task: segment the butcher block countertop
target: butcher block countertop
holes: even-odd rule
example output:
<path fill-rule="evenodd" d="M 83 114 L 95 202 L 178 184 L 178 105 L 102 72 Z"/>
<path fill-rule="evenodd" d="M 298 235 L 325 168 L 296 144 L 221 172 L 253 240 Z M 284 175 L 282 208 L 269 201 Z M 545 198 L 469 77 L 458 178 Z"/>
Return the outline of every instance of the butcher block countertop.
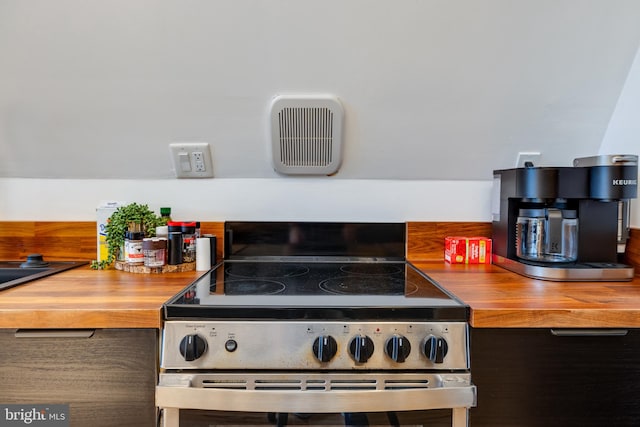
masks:
<path fill-rule="evenodd" d="M 0 291 L 0 328 L 162 328 L 161 305 L 203 273 L 192 271 L 188 272 L 157 274 L 143 274 L 127 273 L 115 270 L 93 271 L 87 266 L 83 266 L 38 280 Z"/>
<path fill-rule="evenodd" d="M 450 265 L 443 262 L 414 262 L 415 265 L 449 291 L 471 307 L 471 326 L 481 328 L 533 328 L 537 327 L 576 328 L 640 328 L 640 277 L 631 282 L 556 282 L 528 279 L 492 265 L 480 266 Z M 202 272 L 169 273 L 156 275 L 128 273 L 114 270 L 96 271 L 85 266 L 0 292 L 0 328 L 162 328 L 162 304 L 200 276 Z"/>
<path fill-rule="evenodd" d="M 640 327 L 640 277 L 636 276 L 632 282 L 558 282 L 539 280 L 526 278 L 493 265 L 450 265 L 443 262 L 414 262 L 414 264 L 451 293 L 471 307 L 470 322 L 472 327 L 483 328 L 634 328 Z"/>

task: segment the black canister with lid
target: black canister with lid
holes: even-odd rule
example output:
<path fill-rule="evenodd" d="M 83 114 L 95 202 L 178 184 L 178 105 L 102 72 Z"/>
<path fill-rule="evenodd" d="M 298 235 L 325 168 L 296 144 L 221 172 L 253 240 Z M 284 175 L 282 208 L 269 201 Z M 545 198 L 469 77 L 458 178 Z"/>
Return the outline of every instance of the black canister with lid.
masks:
<path fill-rule="evenodd" d="M 168 250 L 169 254 L 168 259 L 168 265 L 178 265 L 183 263 L 183 241 L 181 232 L 169 231 Z"/>
<path fill-rule="evenodd" d="M 182 226 L 182 222 L 174 221 L 168 221 L 167 224 L 169 233 L 174 232 L 182 232 L 181 230 Z"/>

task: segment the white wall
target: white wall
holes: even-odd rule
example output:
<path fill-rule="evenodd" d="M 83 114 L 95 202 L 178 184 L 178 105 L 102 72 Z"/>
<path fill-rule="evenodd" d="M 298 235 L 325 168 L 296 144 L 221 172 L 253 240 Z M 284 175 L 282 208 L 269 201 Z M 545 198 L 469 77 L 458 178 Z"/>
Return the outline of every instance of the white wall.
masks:
<path fill-rule="evenodd" d="M 640 50 L 638 50 L 626 81 L 625 85 L 608 126 L 607 131 L 603 139 L 599 154 L 618 153 L 640 154 Z"/>
<path fill-rule="evenodd" d="M 160 0 L 32 0 L 0 0 L 0 220 L 93 220 L 99 200 L 124 200 L 172 207 L 176 217 L 206 220 L 234 219 L 490 221 L 491 170 L 513 166 L 517 151 L 542 151 L 544 164 L 569 165 L 572 158 L 610 150 L 630 152 L 640 133 L 631 119 L 638 111 L 638 64 L 626 79 L 640 40 L 640 1 L 556 0 L 409 1 L 327 0 L 316 2 L 293 0 L 190 0 L 179 2 Z M 304 179 L 276 176 L 270 164 L 266 112 L 271 96 L 281 93 L 329 92 L 338 95 L 346 107 L 345 160 L 337 176 Z M 212 143 L 215 179 L 209 180 L 173 180 L 166 145 L 175 140 L 202 140 Z M 603 144 L 603 137 L 625 81 L 626 86 Z M 632 224 L 640 227 L 640 213 L 636 204 Z"/>
<path fill-rule="evenodd" d="M 629 74 L 613 115 L 611 119 L 600 149 L 599 154 L 631 154 L 640 155 L 640 48 L 637 53 Z M 636 227 L 640 227 L 640 201 L 636 199 L 632 201 L 632 224 Z"/>
<path fill-rule="evenodd" d="M 173 180 L 55 180 L 6 178 L 0 180 L 0 220 L 24 220 L 93 221 L 96 217 L 95 209 L 101 200 L 110 200 L 145 203 L 157 212 L 161 206 L 171 206 L 174 219 L 211 221 L 236 220 L 399 221 L 490 221 L 490 181 L 429 181 L 383 180 L 261 179 Z"/>
<path fill-rule="evenodd" d="M 269 100 L 279 93 L 330 93 L 338 96 L 346 107 L 344 161 L 334 179 L 489 180 L 493 169 L 514 166 L 517 151 L 542 151 L 544 164 L 568 165 L 573 158 L 597 152 L 640 41 L 640 2 L 636 0 L 372 0 L 183 0 L 0 0 L 0 177 L 51 178 L 163 179 L 172 177 L 167 148 L 171 141 L 206 141 L 212 145 L 215 178 L 278 178 L 271 165 L 267 125 Z"/>

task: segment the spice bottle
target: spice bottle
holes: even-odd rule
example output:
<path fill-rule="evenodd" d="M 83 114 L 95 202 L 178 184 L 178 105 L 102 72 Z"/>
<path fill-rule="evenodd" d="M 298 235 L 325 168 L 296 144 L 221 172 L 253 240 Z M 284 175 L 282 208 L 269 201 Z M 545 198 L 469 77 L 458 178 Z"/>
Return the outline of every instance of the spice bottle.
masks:
<path fill-rule="evenodd" d="M 159 238 L 144 238 L 142 244 L 144 256 L 144 265 L 151 268 L 164 266 L 166 263 L 166 256 L 167 240 L 163 238 Z"/>
<path fill-rule="evenodd" d="M 125 262 L 132 264 L 142 264 L 144 261 L 144 256 L 142 244 L 143 242 L 144 233 L 140 232 L 132 231 L 127 231 L 125 234 Z"/>
<path fill-rule="evenodd" d="M 171 216 L 171 208 L 169 207 L 161 207 L 160 209 L 160 213 L 161 219 L 164 221 L 162 222 L 166 224 L 170 221 L 172 221 Z"/>
<path fill-rule="evenodd" d="M 168 226 L 157 226 L 155 231 L 156 235 L 156 237 L 161 238 L 168 239 L 168 236 L 169 230 Z"/>
<path fill-rule="evenodd" d="M 183 262 L 196 262 L 196 222 L 183 222 L 181 228 L 182 235 L 183 239 Z"/>

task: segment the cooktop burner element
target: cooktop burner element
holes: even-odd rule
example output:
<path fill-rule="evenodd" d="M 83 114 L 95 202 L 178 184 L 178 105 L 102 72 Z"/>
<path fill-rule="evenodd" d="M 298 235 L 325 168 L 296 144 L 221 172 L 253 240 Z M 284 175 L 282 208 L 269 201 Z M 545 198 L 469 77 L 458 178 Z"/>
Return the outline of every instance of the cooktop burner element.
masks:
<path fill-rule="evenodd" d="M 227 295 L 269 295 L 281 293 L 286 289 L 286 285 L 284 283 L 272 280 L 247 278 L 243 280 L 233 280 L 227 281 L 225 287 Z"/>
<path fill-rule="evenodd" d="M 236 263 L 232 264 L 229 264 L 225 271 L 230 276 L 249 278 L 261 278 L 265 279 L 272 278 L 284 278 L 300 276 L 309 273 L 309 268 L 302 264 L 274 263 L 264 264 L 266 263 Z"/>
<path fill-rule="evenodd" d="M 340 267 L 341 271 L 349 274 L 353 274 L 371 276 L 375 276 L 402 275 L 404 274 L 404 270 L 401 265 L 397 264 L 377 263 L 358 263 L 354 264 L 348 264 Z"/>
<path fill-rule="evenodd" d="M 319 288 L 331 294 L 350 295 L 403 295 L 408 296 L 416 292 L 418 289 L 417 285 L 405 281 L 405 280 L 394 278 L 387 278 L 381 281 L 379 276 L 368 277 L 366 276 L 344 276 L 324 280 L 319 283 Z"/>

